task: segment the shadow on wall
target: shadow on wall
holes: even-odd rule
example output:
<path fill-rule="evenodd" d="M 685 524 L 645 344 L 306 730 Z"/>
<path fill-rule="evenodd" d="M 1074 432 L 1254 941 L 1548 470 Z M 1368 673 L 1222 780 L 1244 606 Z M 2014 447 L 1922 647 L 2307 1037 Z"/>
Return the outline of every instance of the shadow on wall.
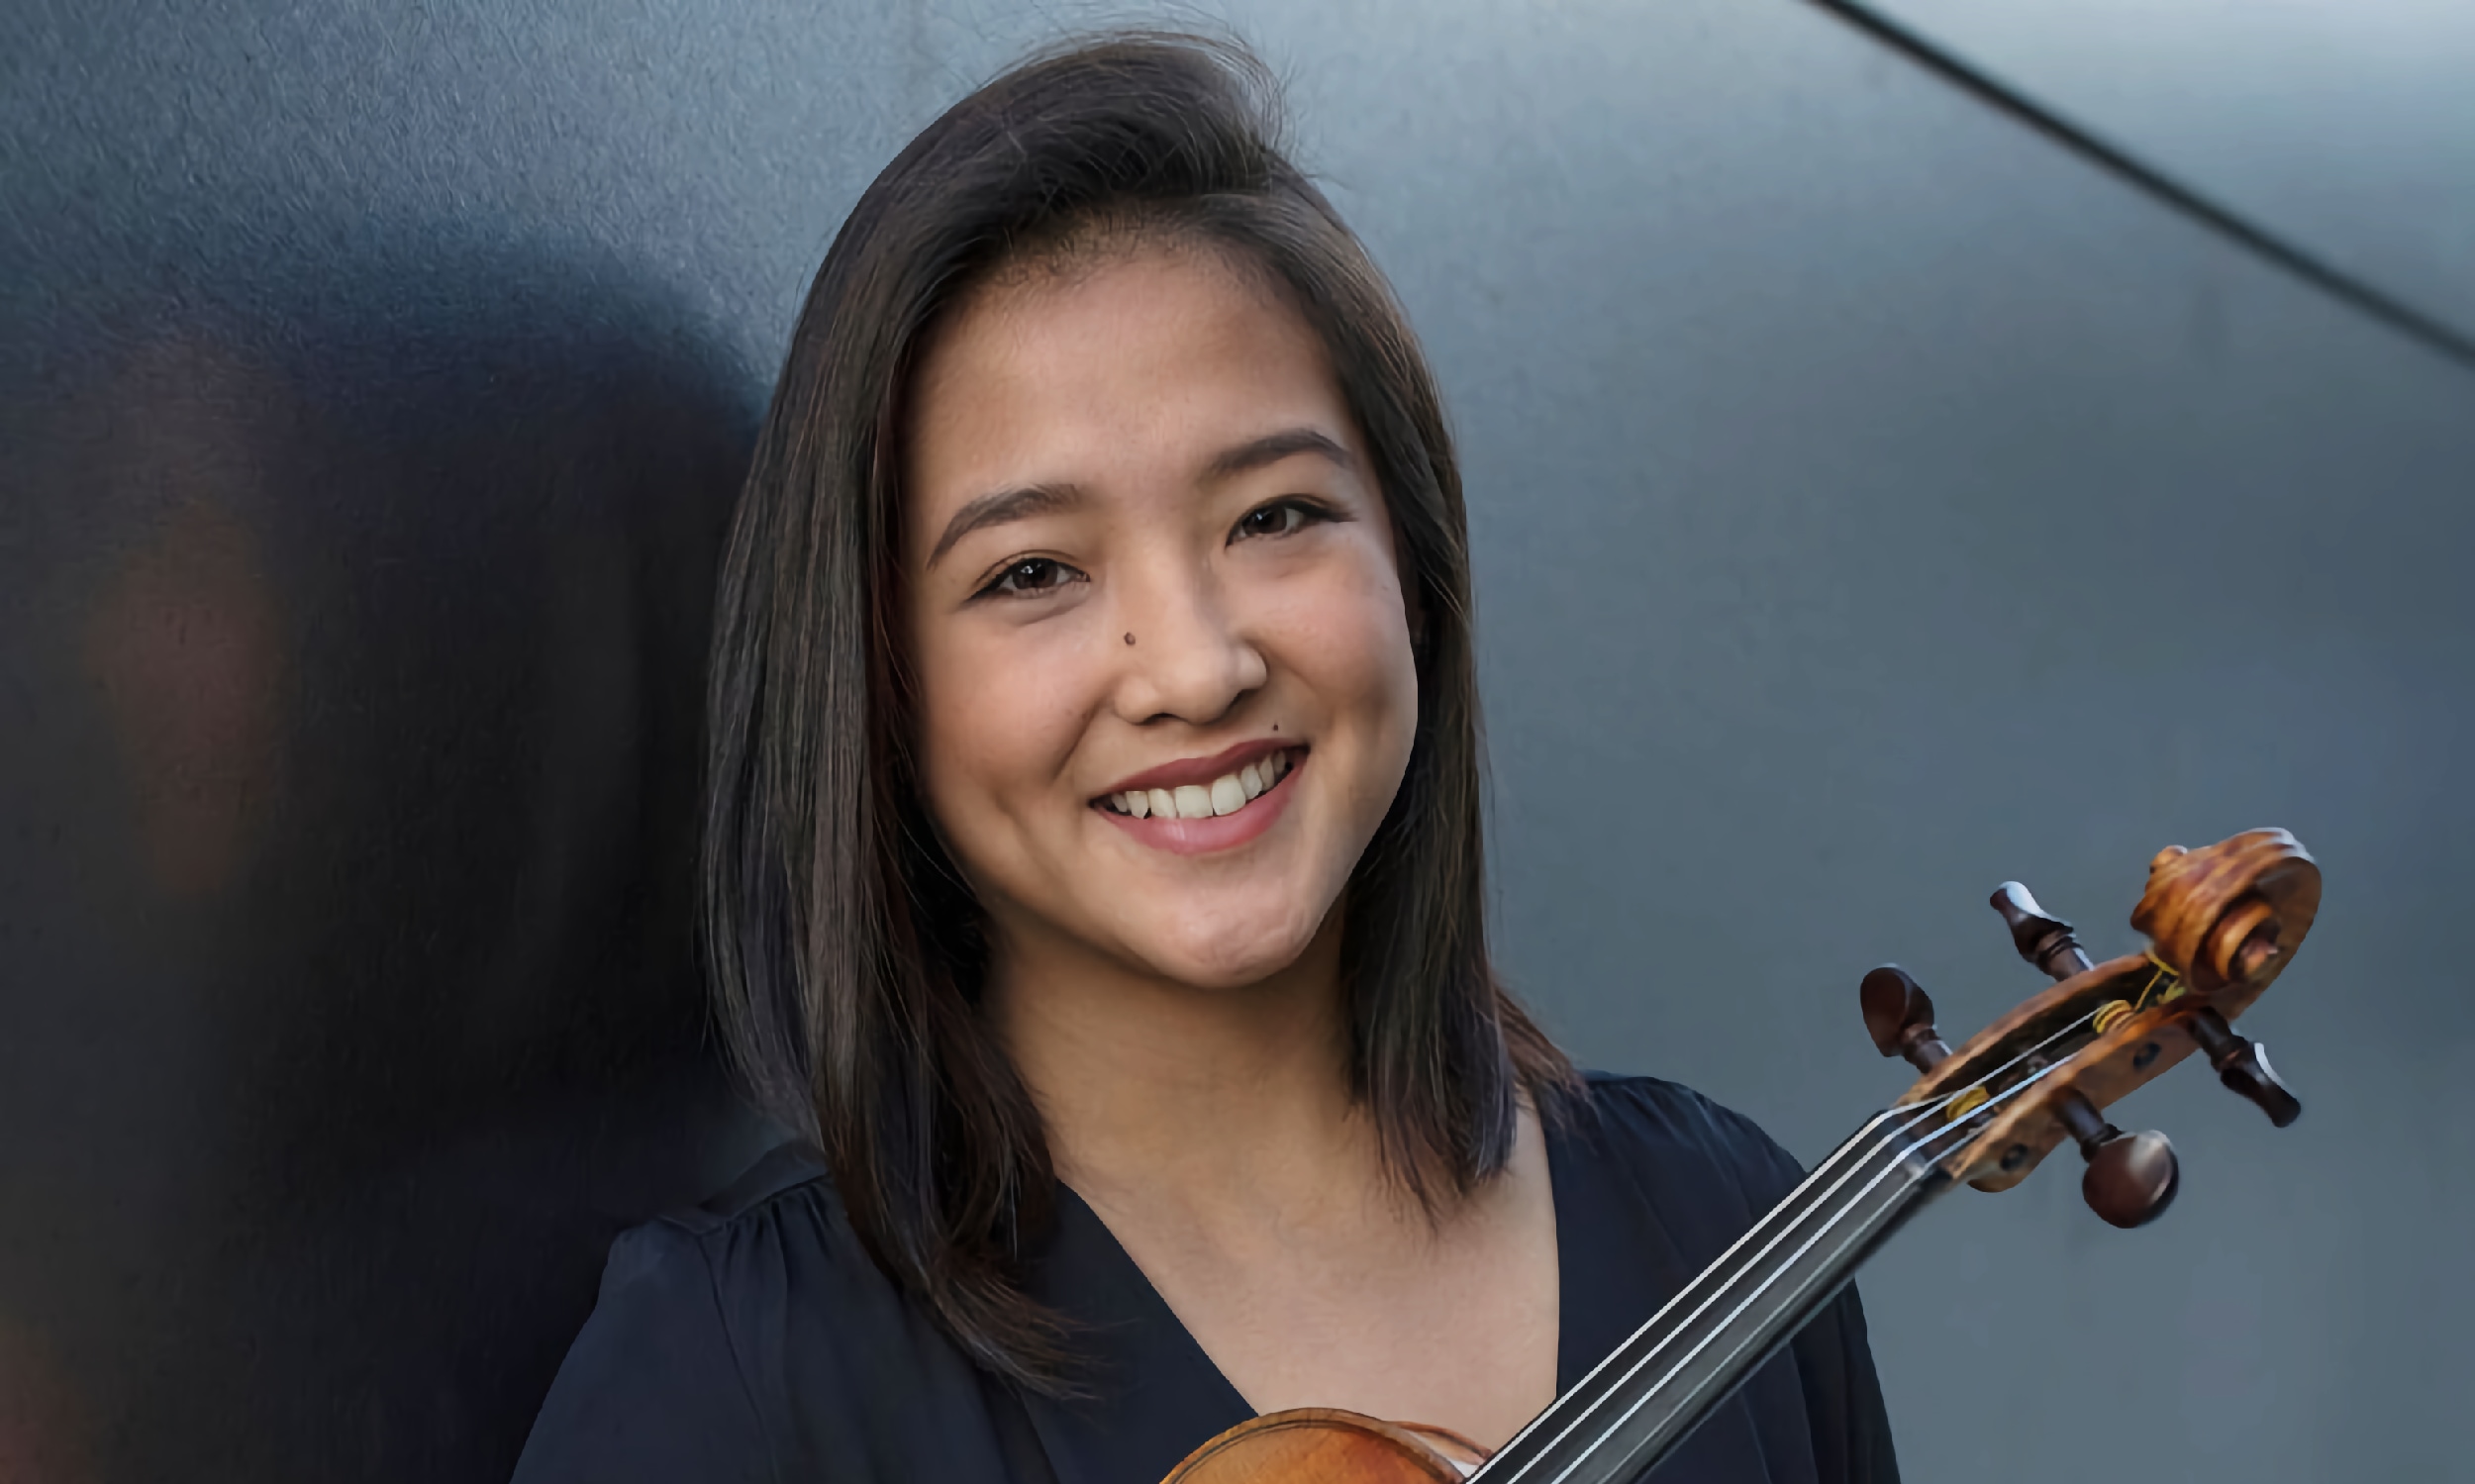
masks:
<path fill-rule="evenodd" d="M 398 237 L 369 252 L 304 231 L 337 260 L 232 245 L 168 270 L 91 250 L 12 266 L 0 325 L 0 1479 L 46 1484 L 124 1479 L 502 1479 L 591 1296 L 611 1234 L 725 1179 L 764 1138 L 719 1077 L 694 970 L 692 898 L 701 685 L 713 566 L 756 420 L 751 388 L 663 301 L 600 265 Z"/>

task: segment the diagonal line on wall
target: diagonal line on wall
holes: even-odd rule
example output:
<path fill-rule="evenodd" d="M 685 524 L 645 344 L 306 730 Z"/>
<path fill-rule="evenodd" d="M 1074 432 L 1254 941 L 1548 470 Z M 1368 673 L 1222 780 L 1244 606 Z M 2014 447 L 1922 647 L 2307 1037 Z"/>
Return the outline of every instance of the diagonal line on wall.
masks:
<path fill-rule="evenodd" d="M 2266 230 L 1988 76 L 1920 34 L 1853 0 L 1807 0 L 1811 3 L 1979 100 L 2272 263 L 2293 276 L 2382 324 L 2470 372 L 2475 372 L 2475 339 Z"/>

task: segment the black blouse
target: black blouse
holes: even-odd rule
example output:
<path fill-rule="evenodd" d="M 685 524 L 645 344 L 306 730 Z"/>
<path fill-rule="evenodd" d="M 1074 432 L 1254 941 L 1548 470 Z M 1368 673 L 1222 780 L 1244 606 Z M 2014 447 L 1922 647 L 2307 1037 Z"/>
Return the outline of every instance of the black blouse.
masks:
<path fill-rule="evenodd" d="M 812 1149 L 777 1148 L 713 1201 L 624 1234 L 613 1246 L 596 1309 L 566 1357 L 518 1466 L 515 1484 L 950 1481 L 963 1484 L 1155 1484 L 1198 1443 L 1252 1415 L 1100 1221 L 1070 1190 L 1028 1281 L 1033 1293 L 1078 1324 L 1081 1350 L 1098 1367 L 1081 1404 L 1020 1394 L 974 1366 L 864 1255 Z M 1569 1387 L 1784 1196 L 1801 1175 L 1797 1163 L 1748 1121 L 1671 1082 L 1593 1076 L 1572 1115 L 1546 1130 L 1561 1280 L 1558 1390 Z M 1647 1477 L 1655 1484 L 1896 1484 L 1897 1466 L 1854 1289 L 1842 1294 Z"/>

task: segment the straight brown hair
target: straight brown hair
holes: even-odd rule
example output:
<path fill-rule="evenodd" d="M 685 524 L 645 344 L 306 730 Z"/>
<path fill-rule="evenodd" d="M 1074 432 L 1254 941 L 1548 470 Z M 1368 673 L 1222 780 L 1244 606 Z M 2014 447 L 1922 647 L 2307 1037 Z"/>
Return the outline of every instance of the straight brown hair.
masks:
<path fill-rule="evenodd" d="M 1485 947 L 1479 730 L 1464 507 L 1455 457 L 1432 371 L 1381 274 L 1323 195 L 1283 154 L 1272 81 L 1243 49 L 1203 38 L 1125 32 L 1034 57 L 962 99 L 912 141 L 866 190 L 831 247 L 804 305 L 735 519 L 719 588 L 711 678 L 703 894 L 715 1007 L 735 1064 L 758 1105 L 821 1145 L 848 1219 L 874 1259 L 983 1366 L 1042 1391 L 1066 1386 L 1064 1332 L 1020 1286 L 1020 1252 L 1047 1219 L 1054 1184 L 1039 1115 L 977 1006 L 986 960 L 979 908 L 939 842 L 916 784 L 914 718 L 902 624 L 901 443 L 905 394 L 916 358 L 950 306 L 1001 267 L 1064 249 L 1079 233 L 1130 226 L 1208 246 L 1259 270 L 1319 334 L 1366 444 L 1392 519 L 1415 626 L 1420 711 L 1406 778 L 1348 885 L 1343 946 L 1353 1090 L 1373 1116 L 1389 1168 L 1430 1209 L 1499 1172 L 1512 1151 L 1520 1096 L 1551 1114 L 1573 1084 L 1571 1066 L 1496 982 Z"/>

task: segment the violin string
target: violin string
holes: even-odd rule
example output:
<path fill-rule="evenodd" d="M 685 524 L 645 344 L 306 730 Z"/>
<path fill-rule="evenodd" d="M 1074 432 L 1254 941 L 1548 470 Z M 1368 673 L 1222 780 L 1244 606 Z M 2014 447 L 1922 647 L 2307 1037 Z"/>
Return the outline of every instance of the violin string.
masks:
<path fill-rule="evenodd" d="M 1798 1223 L 1814 1214 L 1820 1203 L 1862 1174 L 1868 1163 L 1895 1146 L 1901 1136 L 1931 1117 L 1948 1098 L 1882 1112 L 1837 1148 L 1790 1199 L 1745 1234 L 1689 1288 L 1643 1328 L 1667 1319 L 1675 1304 L 1690 1301 L 1705 1279 L 1716 1277 L 1698 1303 L 1676 1320 L 1678 1327 L 1693 1322 L 1723 1300 L 1730 1286 L 1740 1279 L 1743 1271 L 1770 1254 Z M 1667 1340 L 1663 1337 L 1658 1345 L 1625 1365 L 1622 1373 L 1613 1377 L 1610 1389 L 1570 1418 L 1543 1446 L 1550 1449 L 1563 1443 L 1613 1393 L 1654 1359 Z M 1584 1387 L 1627 1359 L 1622 1348 L 1602 1361 L 1582 1383 Z M 1913 1115 L 1878 1141 L 1867 1144 L 1880 1128 L 1905 1113 Z M 1552 1410 L 1533 1423 L 1533 1429 L 1546 1421 Z M 1797 1203 L 1796 1196 L 1810 1191 L 1811 1199 Z M 1513 1440 L 1516 1444 L 1533 1430 L 1527 1429 Z M 1843 1162 L 1856 1167 L 1832 1171 Z M 1795 1210 L 1784 1209 L 1795 1201 Z M 1742 1253 L 1744 1262 L 1733 1262 Z"/>
<path fill-rule="evenodd" d="M 1911 1110 L 1896 1107 L 1877 1114 L 1853 1136 L 1832 1152 L 1781 1206 L 1796 1202 L 1799 1210 L 1787 1216 L 1789 1224 L 1806 1212 L 1810 1202 L 1799 1202 L 1797 1197 L 1802 1196 L 1843 1159 L 1849 1157 L 1883 1123 Z M 1781 1209 L 1775 1208 L 1763 1220 L 1741 1236 L 1668 1306 L 1688 1299 L 1694 1287 L 1723 1268 L 1733 1267 L 1739 1254 L 1756 1243 L 1764 1243 L 1760 1249 L 1747 1254 L 1746 1264 L 1758 1260 L 1770 1247 L 1764 1241 L 1765 1230 L 1781 1220 Z M 1528 1425 L 1499 1450 L 1497 1456 L 1507 1456 L 1534 1432 L 1554 1417 L 1555 1409 L 1550 1407 Z M 1579 1391 L 1587 1388 L 1609 1369 L 1618 1365 L 1624 1356 L 1624 1346 L 1601 1360 L 1572 1390 Z M 1562 1443 L 1598 1404 L 1594 1402 L 1568 1421 L 1544 1446 L 1550 1448 Z M 1851 1172 L 1844 1171 L 1817 1190 L 1816 1199 L 1826 1196 L 1849 1178 Z M 1737 1274 L 1731 1271 L 1720 1277 L 1718 1287 L 1721 1292 Z M 1634 1368 L 1615 1378 L 1613 1384 L 1620 1385 L 1637 1370 L 1638 1362 Z M 1642 1328 L 1657 1324 L 1669 1312 L 1664 1308 Z M 1684 1317 L 1687 1323 L 1703 1310 L 1698 1309 Z M 1872 1150 L 1854 1156 L 1859 1160 L 1869 1156 Z M 1717 1300 L 1715 1294 L 1704 1302 L 1704 1307 Z M 1484 1474 L 1483 1468 L 1480 1475 L 1473 1476 L 1473 1481 Z"/>
<path fill-rule="evenodd" d="M 1553 1478 L 1559 1484 L 1587 1464 L 1641 1408 L 1657 1398 L 1677 1373 L 1697 1358 L 1721 1333 L 1777 1280 L 1779 1267 L 1773 1265 L 1768 1276 L 1743 1295 L 1711 1334 L 1674 1358 L 1657 1380 L 1585 1441 Z M 1620 1389 L 1660 1359 L 1683 1331 L 1736 1291 L 1743 1280 L 1759 1269 L 1749 1264 L 1744 1272 L 1714 1289 L 1692 1312 L 1683 1316 L 1666 1337 L 1630 1363 L 1616 1384 L 1577 1414 L 1540 1452 L 1538 1461 L 1547 1461 L 1550 1449 L 1560 1446 L 1610 1401 L 1622 1394 Z M 1898 1166 L 1891 1161 L 1877 1171 L 1785 1259 L 1791 1263 L 1844 1221 Z M 1792 1223 L 1772 1236 L 1757 1257 L 1768 1258 L 1803 1223 Z M 1880 1146 L 1896 1151 L 1896 1143 Z M 1527 1469 L 1513 1478 L 1527 1477 Z"/>
<path fill-rule="evenodd" d="M 1902 1150 L 1750 1292 L 1707 1336 L 1676 1361 L 1623 1413 L 1582 1447 L 1550 1484 L 1563 1484 L 1704 1350 L 1728 1334 L 1731 1326 L 1797 1261 L 1857 1211 L 1859 1203 L 1888 1177 L 1907 1166 L 1908 1159 L 1940 1139 L 1961 1134 L 1978 1118 L 2057 1072 L 2077 1058 L 2076 1052 L 2033 1072 L 2014 1086 L 1988 1099 L 1969 1119 L 1941 1126 Z M 1933 1110 L 1947 1106 L 1960 1092 L 1983 1086 L 1986 1081 L 2063 1039 L 2093 1018 L 2093 1011 L 2049 1034 L 2038 1045 L 2014 1056 L 2012 1060 L 1940 1098 L 1911 1107 Z M 1628 1381 L 1666 1347 L 1664 1339 L 1633 1365 L 1623 1379 Z M 1559 1444 L 1585 1417 L 1608 1399 L 1602 1396 L 1554 1439 Z M 1908 1183 L 1911 1188 L 1933 1174 L 1930 1160 L 1924 1169 L 1912 1169 Z M 1753 1341 L 1748 1336 L 1722 1359 L 1722 1367 Z M 1688 1324 L 1709 1308 L 1708 1300 L 1682 1323 Z M 1766 1244 L 1765 1252 L 1790 1235 L 1783 1232 Z M 1739 1279 L 1721 1285 L 1722 1292 Z M 1914 1129 L 1917 1120 L 1904 1127 Z"/>
<path fill-rule="evenodd" d="M 1923 1101 L 1887 1109 L 1842 1144 L 1795 1191 L 1707 1269 L 1703 1277 L 1716 1277 L 1715 1290 L 1722 1291 L 1741 1276 L 1741 1270 L 1771 1252 L 1791 1229 L 1812 1215 L 1817 1206 L 1851 1179 L 1856 1171 L 1843 1171 L 1827 1185 L 1813 1190 L 1812 1198 L 1800 1201 L 1796 1198 L 1860 1143 L 1881 1123 L 1902 1113 L 1915 1115 L 1888 1137 L 1893 1140 L 1939 1113 L 1947 1115 L 1946 1110 L 1960 1097 L 2016 1069 L 2087 1025 L 2094 1018 L 2094 1010 L 2050 1032 L 2042 1040 L 2014 1054 L 2010 1059 L 1981 1073 L 1967 1084 Z M 1925 1138 L 1893 1154 L 1891 1162 L 1893 1168 L 1945 1133 L 1969 1127 L 1982 1110 L 1994 1107 L 2039 1078 L 2033 1075 L 2015 1088 L 1969 1111 L 1970 1118 L 1940 1126 Z M 1739 1250 L 1762 1237 L 1766 1229 L 1772 1234 L 1759 1250 L 1752 1252 L 1744 1264 L 1731 1263 Z M 1679 1324 L 1688 1324 L 1703 1313 L 1717 1297 L 1716 1292 L 1699 1307 L 1683 1316 Z M 1851 1198 L 1836 1221 L 1852 1208 L 1855 1198 Z M 1614 1363 L 1613 1355 L 1592 1372 Z M 1884 1143 L 1867 1152 L 1876 1153 L 1889 1145 Z M 2068 1063 L 2071 1058 L 2066 1057 L 2057 1066 Z M 1721 1273 L 1722 1267 L 1736 1269 Z"/>
<path fill-rule="evenodd" d="M 1967 1124 L 1946 1124 L 1898 1152 L 1898 1156 L 1876 1174 L 1735 1304 L 1709 1334 L 1676 1358 L 1656 1381 L 1583 1446 L 1549 1484 L 1566 1484 L 1627 1423 L 1661 1393 L 1674 1377 L 1730 1333 L 1730 1328 L 1799 1260 L 1843 1224 L 1883 1182 L 1906 1167 L 1909 1156 L 1960 1132 Z M 2059 1066 L 2042 1069 L 1982 1105 L 1990 1110 L 2057 1070 Z M 1665 1346 L 1661 1343 L 1628 1369 L 1627 1381 L 1648 1364 Z M 1753 1341 L 1749 1335 L 1720 1359 L 1723 1367 Z M 1932 1175 L 1930 1163 L 1925 1169 L 1909 1171 L 1910 1188 Z M 1774 1247 L 1791 1234 L 1781 1233 L 1769 1245 Z M 1708 1301 L 1687 1322 L 1709 1308 Z"/>
<path fill-rule="evenodd" d="M 1794 1194 L 1743 1236 L 1707 1270 L 1704 1276 L 1718 1275 L 1711 1292 L 1698 1307 L 1678 1320 L 1678 1329 L 1698 1318 L 1742 1276 L 1742 1270 L 1721 1273 L 1742 1249 L 1759 1240 L 1761 1249 L 1752 1252 L 1743 1264 L 1732 1264 L 1741 1270 L 1765 1257 L 1789 1232 L 1811 1215 L 1814 1206 L 1843 1185 L 1853 1172 L 1844 1171 L 1815 1192 L 1811 1200 L 1799 1202 Z M 1891 1136 L 1893 1139 L 1948 1106 L 1958 1096 L 2008 1072 L 2082 1027 L 2093 1017 L 2094 1011 L 2053 1031 L 2037 1044 L 2018 1052 L 2007 1061 L 1983 1073 L 1965 1086 L 1916 1104 L 1903 1105 L 1878 1115 L 1839 1147 L 1804 1183 L 1810 1188 L 1851 1151 L 1855 1151 L 1882 1123 L 1904 1113 L 1916 1115 Z M 1608 1397 L 1601 1395 L 1570 1420 L 1540 1451 L 1553 1448 L 1563 1442 Z M 1610 1391 L 1630 1380 L 1662 1349 L 1673 1336 L 1672 1332 L 1612 1383 Z M 1499 1454 L 1509 1454 L 1538 1427 L 1546 1423 L 1555 1411 L 1552 1407 L 1509 1441 Z M 1586 1388 L 1624 1355 L 1622 1348 L 1602 1361 L 1574 1390 Z M 1909 1154 L 1928 1145 L 1933 1135 L 1894 1156 L 1893 1168 Z M 1855 1208 L 1853 1199 L 1823 1228 L 1826 1233 Z M 1967 1127 L 1972 1120 L 1936 1130 L 1940 1133 Z M 1666 1309 L 1642 1328 L 1647 1329 L 1666 1317 Z M 1857 1156 L 1858 1162 L 1886 1145 L 1880 1145 Z M 2002 1099 L 1988 1099 L 1987 1108 L 2011 1096 L 2007 1092 Z M 1688 1298 L 1692 1290 L 1690 1286 L 1677 1300 Z M 1767 1240 L 1762 1240 L 1766 1230 L 1770 1233 Z M 1868 1190 L 1879 1181 L 1868 1182 Z M 1699 1278 L 1693 1287 L 1702 1286 Z M 1797 1209 L 1787 1210 L 1792 1203 Z"/>
<path fill-rule="evenodd" d="M 1783 1221 L 1777 1209 L 1727 1250 L 1709 1271 L 1725 1266 L 1747 1244 L 1762 1237 L 1765 1228 L 1777 1227 L 1737 1270 L 1727 1275 L 1650 1349 L 1633 1361 L 1603 1394 L 1586 1405 L 1538 1450 L 1539 1459 L 1563 1442 L 1622 1387 L 1648 1366 L 1683 1328 L 1707 1313 L 1758 1263 L 1792 1236 L 1795 1229 L 1814 1214 L 1814 1207 L 1846 1184 L 1858 1171 L 1844 1170 Z M 1842 1145 L 1805 1182 L 1808 1187 L 1874 1133 L 1878 1126 L 1902 1113 L 1914 1114 L 1884 1140 L 1857 1157 L 1856 1164 L 1875 1156 L 1920 1124 L 1947 1108 L 1961 1094 L 1979 1088 L 2047 1049 L 2089 1024 L 2095 1014 L 2093 1010 L 2049 1033 L 2044 1039 L 1959 1088 L 1919 1103 L 1900 1106 L 1878 1115 Z M 2074 1061 L 2077 1052 L 2036 1071 L 1971 1111 L 1969 1119 L 1945 1123 L 1899 1151 L 1787 1257 L 1786 1264 L 1795 1262 L 1855 1213 L 1860 1203 L 1888 1177 L 1907 1165 L 1908 1160 L 1939 1139 L 1967 1130 L 1985 1114 Z M 1664 1388 L 1674 1375 L 1727 1333 L 1728 1327 L 1778 1280 L 1781 1271 L 1774 1271 L 1724 1318 L 1716 1330 L 1680 1358 L 1621 1416 L 1588 1441 L 1556 1479 L 1558 1484 L 1587 1461 L 1617 1431 Z M 1507 1454 L 1554 1412 L 1552 1407 L 1505 1445 Z M 1584 1378 L 1583 1388 L 1624 1354 L 1621 1347 Z M 1911 1172 L 1911 1186 L 1932 1175 L 1930 1160 L 1924 1170 Z M 1658 1324 L 1667 1315 L 1664 1309 L 1643 1328 Z M 1519 1471 L 1510 1477 L 1517 1481 L 1523 1475 Z M 1797 1199 L 1794 1192 L 1783 1208 Z M 1473 1480 L 1484 1475 L 1484 1466 Z M 1525 1472 L 1529 1465 L 1516 1466 Z"/>
<path fill-rule="evenodd" d="M 2056 1044 L 2084 1028 L 2090 1027 L 2103 1005 L 2090 1009 L 2075 1019 L 2054 1029 L 2038 1041 L 2018 1051 L 2008 1060 L 1982 1073 L 1968 1085 L 1924 1103 L 1906 1106 L 1941 1108 L 1967 1091 L 1976 1088 L 2021 1066 L 2032 1057 L 2041 1055 Z M 2053 1065 L 2065 1065 L 2077 1055 L 2077 1051 Z"/>

